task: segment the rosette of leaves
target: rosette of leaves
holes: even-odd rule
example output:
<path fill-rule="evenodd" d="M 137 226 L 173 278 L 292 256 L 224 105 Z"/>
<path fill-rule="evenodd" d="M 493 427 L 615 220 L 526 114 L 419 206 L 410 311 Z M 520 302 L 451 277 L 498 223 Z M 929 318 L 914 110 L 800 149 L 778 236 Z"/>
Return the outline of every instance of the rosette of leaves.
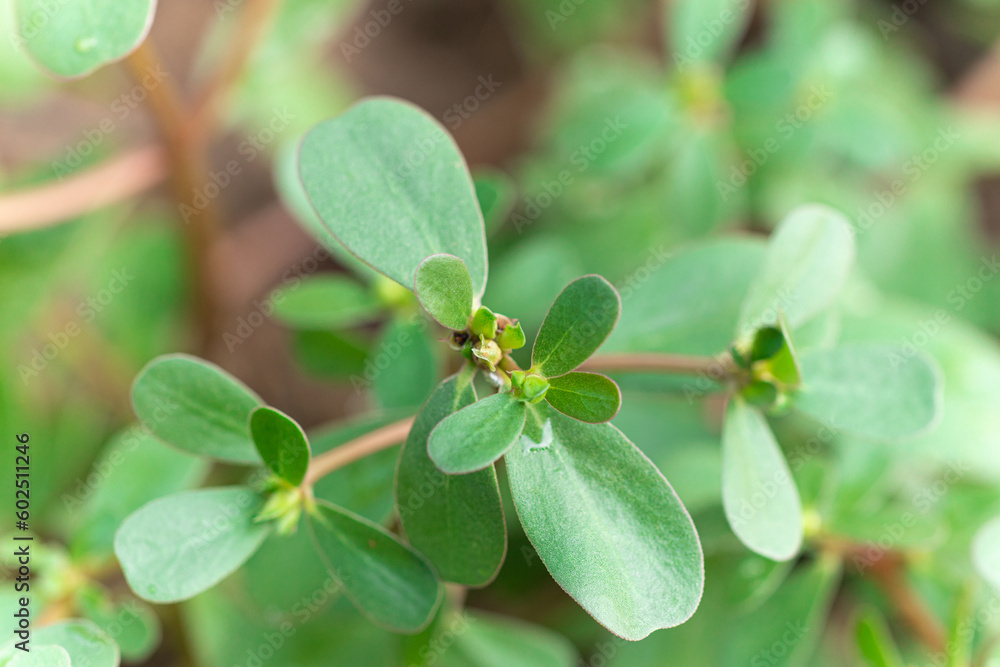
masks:
<path fill-rule="evenodd" d="M 424 558 L 383 527 L 327 500 L 316 498 L 305 476 L 311 456 L 309 439 L 299 425 L 284 413 L 266 406 L 251 390 L 213 364 L 185 355 L 170 355 L 153 360 L 137 377 L 132 392 L 134 410 L 145 428 L 160 440 L 180 450 L 225 463 L 258 466 L 246 485 L 186 491 L 154 499 L 127 517 L 115 536 L 114 549 L 129 585 L 139 597 L 159 604 L 186 600 L 215 585 L 241 566 L 267 539 L 294 531 L 305 515 L 317 552 L 345 596 L 371 621 L 397 632 L 416 633 L 428 624 L 440 602 L 441 588 L 437 575 Z"/>
<path fill-rule="evenodd" d="M 617 322 L 621 302 L 614 288 L 600 276 L 584 276 L 567 286 L 554 303 L 534 343 L 531 368 L 520 370 L 508 354 L 527 342 L 516 320 L 493 312 L 480 303 L 488 274 L 483 218 L 468 169 L 452 138 L 433 118 L 406 102 L 379 97 L 361 102 L 339 118 L 321 123 L 307 134 L 300 149 L 299 168 L 305 190 L 325 229 L 363 262 L 414 292 L 425 310 L 447 329 L 461 369 L 438 386 L 419 412 L 399 459 L 396 487 L 398 513 L 408 541 L 431 561 L 443 579 L 471 586 L 489 584 L 505 559 L 506 529 L 494 464 L 505 457 L 514 502 L 526 533 L 555 580 L 597 620 L 622 638 L 638 640 L 657 629 L 677 625 L 691 616 L 701 596 L 704 574 L 701 548 L 691 518 L 664 477 L 624 435 L 608 422 L 617 412 L 621 396 L 615 383 L 602 375 L 575 371 L 601 344 Z M 479 400 L 472 382 L 480 372 L 496 392 Z M 429 483 L 434 490 L 428 498 L 420 489 Z"/>

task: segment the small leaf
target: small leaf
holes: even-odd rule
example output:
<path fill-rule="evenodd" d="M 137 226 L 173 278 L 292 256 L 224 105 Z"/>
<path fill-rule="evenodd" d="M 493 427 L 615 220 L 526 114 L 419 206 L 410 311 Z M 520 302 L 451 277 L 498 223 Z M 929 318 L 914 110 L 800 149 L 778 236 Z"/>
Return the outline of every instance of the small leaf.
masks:
<path fill-rule="evenodd" d="M 267 467 L 275 474 L 294 486 L 300 485 L 305 477 L 310 459 L 310 448 L 308 440 L 302 428 L 291 418 L 279 410 L 270 407 L 262 406 L 255 409 L 250 415 L 250 430 L 259 454 Z"/>
<path fill-rule="evenodd" d="M 487 467 L 502 456 L 518 438 L 525 423 L 525 405 L 506 391 L 480 400 L 443 419 L 430 433 L 427 444 L 428 454 L 441 471 L 450 474 L 461 474 L 473 472 Z"/>
<path fill-rule="evenodd" d="M 441 472 L 427 454 L 427 440 L 432 429 L 445 417 L 475 402 L 476 397 L 470 380 L 459 375 L 446 379 L 432 395 L 419 412 L 399 458 L 396 474 L 396 501 L 400 522 L 410 543 L 429 559 L 444 580 L 468 586 L 484 586 L 495 577 L 504 559 L 507 543 L 506 529 L 496 474 L 492 465 L 468 475 L 447 475 Z"/>
<path fill-rule="evenodd" d="M 777 323 L 779 312 L 783 312 L 791 329 L 798 328 L 830 305 L 845 283 L 854 260 L 855 251 L 851 226 L 840 213 L 821 205 L 807 205 L 795 209 L 779 224 L 771 238 L 762 269 L 752 283 L 742 305 L 737 330 L 737 338 L 749 337 L 759 328 Z"/>
<path fill-rule="evenodd" d="M 627 640 L 641 640 L 656 629 L 676 626 L 692 616 L 701 597 L 704 583 L 704 564 L 700 543 L 690 516 L 662 474 L 620 431 L 610 424 L 584 424 L 539 404 L 531 407 L 525 433 L 505 458 L 514 503 L 524 531 L 556 582 L 602 625 Z"/>
<path fill-rule="evenodd" d="M 132 387 L 132 404 L 137 417 L 154 435 L 168 444 L 185 451 L 236 463 L 259 463 L 259 458 L 250 435 L 248 423 L 250 412 L 263 402 L 251 390 L 216 365 L 188 355 L 174 354 L 156 358 L 140 371 Z"/>
<path fill-rule="evenodd" d="M 498 319 L 495 314 L 487 307 L 481 306 L 476 311 L 469 324 L 469 329 L 474 336 L 481 336 L 488 339 L 492 339 L 496 337 L 498 326 Z"/>
<path fill-rule="evenodd" d="M 72 619 L 32 629 L 30 640 L 30 651 L 25 653 L 14 647 L 15 642 L 22 641 L 14 636 L 0 647 L 0 663 L 7 667 L 11 665 L 21 665 L 25 667 L 62 667 L 59 661 L 68 655 L 69 664 L 81 667 L 117 667 L 120 662 L 119 649 L 113 640 L 89 620 Z M 61 648 L 63 652 L 48 650 L 53 647 Z M 22 660 L 12 659 L 16 656 L 20 656 Z M 54 662 L 47 661 L 51 657 Z"/>
<path fill-rule="evenodd" d="M 423 558 L 377 524 L 321 500 L 317 507 L 319 514 L 308 522 L 314 542 L 331 575 L 359 610 L 372 621 L 393 631 L 412 634 L 418 632 L 430 622 L 441 598 L 441 587 L 433 571 Z"/>
<path fill-rule="evenodd" d="M 981 527 L 976 534 L 971 547 L 972 559 L 973 564 L 979 575 L 1000 595 L 1000 518 L 994 518 Z"/>
<path fill-rule="evenodd" d="M 600 275 L 588 275 L 573 281 L 558 296 L 548 312 L 536 338 L 532 352 L 532 366 L 539 372 L 548 377 L 555 377 L 572 371 L 594 353 L 612 331 L 618 319 L 621 306 L 621 300 L 615 288 Z"/>
<path fill-rule="evenodd" d="M 100 67 L 123 58 L 136 49 L 145 38 L 152 24 L 156 6 L 155 0 L 75 0 L 54 5 L 48 0 L 16 0 L 21 33 L 16 37 L 39 64 L 57 76 L 65 78 L 82 77 Z M 150 68 L 142 83 L 149 88 L 161 85 L 168 73 Z"/>
<path fill-rule="evenodd" d="M 129 516 L 122 525 L 115 538 L 115 552 L 130 587 L 141 598 L 158 603 L 170 603 L 187 599 L 214 586 L 242 565 L 258 548 L 270 531 L 269 525 L 254 522 L 254 518 L 263 505 L 263 499 L 251 489 L 244 487 L 229 487 L 185 492 L 154 500 Z"/>
<path fill-rule="evenodd" d="M 800 549 L 803 536 L 803 522 L 800 498 L 786 461 L 768 425 L 760 412 L 750 407 L 740 398 L 733 398 L 727 407 L 722 436 L 722 476 L 723 502 L 728 522 L 741 541 L 752 550 L 773 560 L 782 561 L 792 558 Z"/>
<path fill-rule="evenodd" d="M 851 344 L 828 349 L 815 349 L 801 355 L 803 385 L 792 401 L 796 409 L 836 430 L 879 441 L 895 441 L 914 437 L 928 430 L 936 423 L 941 411 L 941 385 L 936 364 L 923 353 L 908 357 L 897 346 L 873 344 Z"/>
<path fill-rule="evenodd" d="M 452 137 L 433 117 L 410 103 L 390 98 L 371 98 L 358 103 L 340 117 L 320 123 L 303 138 L 299 155 L 299 172 L 308 197 L 326 227 L 357 257 L 407 288 L 413 287 L 416 270 L 425 258 L 442 252 L 459 257 L 469 269 L 475 296 L 481 296 L 486 285 L 487 261 L 483 219 L 466 164 Z"/>
<path fill-rule="evenodd" d="M 278 291 L 272 296 L 275 316 L 294 327 L 308 329 L 338 329 L 365 323 L 375 319 L 382 311 L 382 306 L 377 297 L 372 291 L 346 275 L 325 274 L 309 278 L 296 287 Z"/>
<path fill-rule="evenodd" d="M 455 330 L 463 330 L 467 327 L 472 311 L 474 298 L 471 278 L 465 264 L 459 258 L 446 254 L 437 254 L 427 258 L 418 266 L 415 277 L 414 290 L 422 306 L 434 319 L 447 328 Z"/>
<path fill-rule="evenodd" d="M 858 618 L 855 628 L 855 638 L 862 657 L 869 667 L 903 667 L 904 664 L 884 618 L 875 609 L 868 609 Z"/>
<path fill-rule="evenodd" d="M 575 419 L 590 423 L 607 422 L 617 414 L 621 404 L 621 393 L 616 383 L 609 378 L 601 374 L 581 372 L 572 372 L 549 380 L 550 385 L 545 398 L 555 409 Z"/>

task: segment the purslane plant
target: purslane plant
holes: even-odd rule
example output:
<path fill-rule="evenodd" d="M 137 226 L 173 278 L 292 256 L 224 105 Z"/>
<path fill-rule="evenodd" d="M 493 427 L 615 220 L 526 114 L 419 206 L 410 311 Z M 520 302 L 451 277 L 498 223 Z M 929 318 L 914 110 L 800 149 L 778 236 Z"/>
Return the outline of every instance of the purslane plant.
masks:
<path fill-rule="evenodd" d="M 480 304 L 488 273 L 482 217 L 465 163 L 449 135 L 431 117 L 407 103 L 375 98 L 314 129 L 303 141 L 300 158 L 303 185 L 327 230 L 362 261 L 413 291 L 426 312 L 447 330 L 457 372 L 442 382 L 413 419 L 383 439 L 389 444 L 405 438 L 395 477 L 397 510 L 404 539 L 314 494 L 313 483 L 338 465 L 322 457 L 310 460 L 308 436 L 287 415 L 266 406 L 251 391 L 216 367 L 184 355 L 154 360 L 136 379 L 132 400 L 142 424 L 173 446 L 235 464 L 263 464 L 270 473 L 264 485 L 187 492 L 150 503 L 130 517 L 118 532 L 114 547 L 135 593 L 158 603 L 185 599 L 215 584 L 242 564 L 270 534 L 291 533 L 304 516 L 321 557 L 348 597 L 372 620 L 399 632 L 417 632 L 429 622 L 442 597 L 439 580 L 470 586 L 488 585 L 502 565 L 506 550 L 506 527 L 494 465 L 503 458 L 520 524 L 554 579 L 596 620 L 631 641 L 689 619 L 700 599 L 704 575 L 701 547 L 691 518 L 662 474 L 610 421 L 622 401 L 617 384 L 605 375 L 577 370 L 581 365 L 601 366 L 601 357 L 589 360 L 618 322 L 621 303 L 616 290 L 600 276 L 585 276 L 570 283 L 555 299 L 533 343 L 530 367 L 521 370 L 510 354 L 527 343 L 518 321 Z M 722 434 L 724 508 L 733 531 L 750 548 L 771 559 L 788 560 L 800 552 L 805 524 L 795 482 L 763 414 L 796 409 L 832 428 L 879 440 L 905 438 L 931 425 L 938 411 L 938 381 L 932 365 L 920 355 L 896 369 L 892 348 L 808 345 L 799 353 L 792 335 L 817 338 L 828 322 L 806 327 L 829 307 L 848 276 L 854 248 L 848 226 L 836 212 L 815 206 L 796 210 L 776 231 L 741 307 L 734 341 L 727 351 L 700 361 L 730 396 Z M 443 482 L 419 508 L 405 503 L 428 478 L 444 473 Z M 492 393 L 479 399 L 474 382 L 478 374 Z M 693 370 L 667 362 L 665 371 Z"/>

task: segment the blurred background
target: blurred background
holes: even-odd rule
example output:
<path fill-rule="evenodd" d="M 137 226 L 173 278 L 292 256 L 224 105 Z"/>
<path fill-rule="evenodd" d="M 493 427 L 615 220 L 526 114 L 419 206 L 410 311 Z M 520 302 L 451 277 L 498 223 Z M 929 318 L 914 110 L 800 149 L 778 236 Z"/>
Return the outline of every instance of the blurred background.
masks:
<path fill-rule="evenodd" d="M 304 131 L 370 93 L 404 97 L 431 112 L 452 132 L 472 168 L 489 233 L 491 270 L 485 304 L 524 321 L 530 338 L 562 285 L 582 273 L 599 272 L 620 287 L 638 288 L 681 247 L 725 234 L 766 234 L 792 207 L 819 201 L 843 210 L 857 230 L 860 266 L 842 327 L 846 335 L 875 326 L 887 340 L 930 350 L 946 369 L 952 422 L 914 447 L 895 475 L 932 468 L 957 451 L 986 479 L 960 500 L 985 512 L 1000 506 L 995 433 L 1000 432 L 1000 282 L 995 257 L 1000 237 L 1000 3 L 994 0 L 505 0 L 462 2 L 455 0 L 171 0 L 160 3 L 149 39 L 160 60 L 131 58 L 73 83 L 47 79 L 16 44 L 12 0 L 0 0 L 0 418 L 6 431 L 32 433 L 34 517 L 52 546 L 52 572 L 83 554 L 105 563 L 114 526 L 133 507 L 105 479 L 133 475 L 181 486 L 226 475 L 167 458 L 101 468 L 115 435 L 132 423 L 128 387 L 139 369 L 157 354 L 186 350 L 214 361 L 310 428 L 413 411 L 446 369 L 433 335 L 378 374 L 369 370 L 415 322 L 412 297 L 347 257 L 319 229 L 295 175 L 295 149 Z M 226 585 L 176 609 L 159 610 L 165 639 L 158 647 L 135 640 L 137 665 L 248 664 L 263 635 L 316 589 L 304 573 L 301 585 L 273 574 L 290 566 L 288 553 L 264 550 Z M 667 630 L 634 647 L 614 643 L 552 583 L 515 526 L 502 577 L 487 590 L 470 592 L 469 605 L 557 629 L 592 664 L 718 664 L 696 652 L 719 641 L 712 591 L 686 635 Z M 630 386 L 618 424 L 662 467 L 692 511 L 710 556 L 717 532 L 722 556 L 715 566 L 766 586 L 771 566 L 744 554 L 731 556 L 718 505 L 717 405 L 664 404 L 647 387 Z M 470 664 L 450 654 L 398 659 L 419 652 L 365 623 L 347 606 L 325 600 L 312 609 L 274 665 Z M 331 489 L 349 507 L 381 521 L 391 512 L 392 452 L 341 470 Z M 819 621 L 813 644 L 825 646 L 812 664 L 855 664 L 838 650 L 838 605 L 849 592 L 830 587 L 830 627 Z M 338 280 L 353 308 L 317 310 L 309 278 Z M 711 332 L 685 353 L 711 353 L 728 341 Z M 685 444 L 664 451 L 656 436 L 666 428 Z M 170 97 L 198 111 L 179 124 Z M 331 429 L 326 448 L 343 441 L 343 429 Z M 184 163 L 201 179 L 177 178 Z M 123 582 L 108 574 L 103 584 L 119 590 Z"/>

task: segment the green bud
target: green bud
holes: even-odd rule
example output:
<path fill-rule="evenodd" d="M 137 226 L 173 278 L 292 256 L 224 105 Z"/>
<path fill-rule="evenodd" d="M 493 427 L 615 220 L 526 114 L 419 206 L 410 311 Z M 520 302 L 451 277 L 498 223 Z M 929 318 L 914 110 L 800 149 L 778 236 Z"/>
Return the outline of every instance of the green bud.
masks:
<path fill-rule="evenodd" d="M 778 390 L 772 383 L 759 380 L 756 380 L 743 387 L 740 393 L 747 402 L 753 405 L 763 408 L 767 408 L 775 404 L 779 396 Z"/>
<path fill-rule="evenodd" d="M 511 371 L 510 375 L 511 385 L 513 389 L 520 390 L 523 384 L 523 382 L 527 374 L 525 371 L 521 370 Z"/>
<path fill-rule="evenodd" d="M 519 322 L 514 322 L 503 329 L 498 335 L 497 340 L 500 347 L 505 350 L 513 350 L 518 349 L 524 346 L 526 342 L 525 335 Z"/>
<path fill-rule="evenodd" d="M 488 339 L 492 339 L 496 337 L 498 323 L 496 315 L 487 307 L 481 306 L 473 316 L 470 325 L 470 330 L 473 335 L 480 336 Z"/>
<path fill-rule="evenodd" d="M 301 512 L 301 505 L 298 505 L 292 510 L 278 518 L 276 529 L 277 534 L 282 535 L 290 535 L 296 532 Z"/>
<path fill-rule="evenodd" d="M 550 386 L 548 380 L 540 375 L 536 374 L 527 374 L 522 380 L 520 389 L 521 393 L 521 398 L 531 403 L 538 403 L 543 399 Z"/>
<path fill-rule="evenodd" d="M 289 513 L 298 509 L 300 504 L 300 495 L 297 488 L 287 487 L 275 491 L 268 499 L 264 506 L 255 518 L 258 522 L 278 519 Z"/>
<path fill-rule="evenodd" d="M 480 342 L 472 348 L 472 353 L 478 358 L 484 361 L 490 371 L 495 371 L 497 365 L 503 357 L 503 353 L 499 345 L 493 340 L 489 340 L 480 336 Z"/>
<path fill-rule="evenodd" d="M 375 293 L 380 303 L 390 308 L 399 308 L 411 303 L 413 299 L 412 292 L 398 283 L 384 276 L 378 276 L 375 281 L 374 286 Z"/>

